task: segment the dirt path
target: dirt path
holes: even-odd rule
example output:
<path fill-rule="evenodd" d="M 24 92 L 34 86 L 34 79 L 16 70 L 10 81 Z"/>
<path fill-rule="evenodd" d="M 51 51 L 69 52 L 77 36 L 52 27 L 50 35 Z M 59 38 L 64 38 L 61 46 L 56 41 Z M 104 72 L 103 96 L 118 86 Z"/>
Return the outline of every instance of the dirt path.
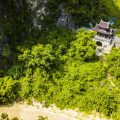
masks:
<path fill-rule="evenodd" d="M 104 118 L 100 118 L 98 113 L 93 113 L 89 115 L 87 115 L 84 113 L 79 113 L 75 111 L 71 110 L 61 110 L 54 106 L 53 106 L 49 108 L 43 108 L 41 104 L 39 103 L 35 103 L 34 106 L 32 106 L 25 104 L 14 104 L 13 106 L 7 107 L 0 107 L 0 114 L 4 112 L 8 114 L 10 118 L 17 117 L 20 119 L 25 120 L 37 120 L 38 116 L 43 116 L 48 117 L 48 120 L 108 120 Z"/>

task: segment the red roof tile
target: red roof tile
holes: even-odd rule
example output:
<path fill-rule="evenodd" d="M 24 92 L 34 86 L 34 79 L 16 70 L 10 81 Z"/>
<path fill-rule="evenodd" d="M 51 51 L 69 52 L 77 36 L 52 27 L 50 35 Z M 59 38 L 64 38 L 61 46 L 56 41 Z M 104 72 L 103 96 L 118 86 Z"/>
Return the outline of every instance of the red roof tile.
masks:
<path fill-rule="evenodd" d="M 98 26 L 105 29 L 109 28 L 110 23 L 108 22 L 104 22 L 102 19 L 98 25 L 97 23 Z"/>

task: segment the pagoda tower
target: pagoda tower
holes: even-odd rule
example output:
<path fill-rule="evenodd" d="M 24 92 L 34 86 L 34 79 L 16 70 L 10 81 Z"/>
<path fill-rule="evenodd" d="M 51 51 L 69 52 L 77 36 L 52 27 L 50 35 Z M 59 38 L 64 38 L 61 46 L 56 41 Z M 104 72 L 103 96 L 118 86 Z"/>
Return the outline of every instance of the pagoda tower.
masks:
<path fill-rule="evenodd" d="M 114 45 L 114 29 L 112 28 L 110 28 L 110 22 L 106 22 L 102 20 L 101 20 L 99 24 L 96 24 L 96 25 L 94 29 L 97 33 L 97 34 L 94 39 L 95 43 L 96 41 L 97 49 L 99 49 L 100 52 L 101 50 L 101 52 L 109 54 L 111 50 Z"/>

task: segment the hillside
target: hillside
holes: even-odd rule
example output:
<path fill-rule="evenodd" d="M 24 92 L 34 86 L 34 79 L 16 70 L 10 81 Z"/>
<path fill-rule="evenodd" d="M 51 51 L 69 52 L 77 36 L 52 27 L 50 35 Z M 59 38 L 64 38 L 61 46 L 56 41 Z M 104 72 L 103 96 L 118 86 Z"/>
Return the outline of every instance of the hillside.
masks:
<path fill-rule="evenodd" d="M 115 24 L 111 27 L 120 28 L 120 7 L 119 0 L 116 1 L 110 0 L 109 1 L 103 0 L 45 0 L 41 1 L 37 0 L 33 1 L 33 0 L 28 1 L 28 0 L 21 1 L 17 0 L 1 0 L 0 3 L 0 73 L 0 105 L 4 105 L 11 104 L 15 101 L 27 101 L 31 102 L 33 98 L 38 101 L 42 103 L 45 107 L 49 107 L 51 104 L 55 104 L 58 108 L 63 109 L 71 109 L 75 110 L 77 108 L 80 112 L 91 113 L 91 111 L 95 111 L 102 115 L 106 116 L 106 118 L 115 120 L 119 120 L 120 116 L 120 93 L 120 61 L 119 63 L 120 55 L 120 49 L 114 48 L 109 55 L 104 54 L 104 55 L 100 57 L 96 56 L 96 45 L 92 38 L 96 35 L 96 32 L 89 30 L 84 29 L 84 27 L 90 27 L 90 22 L 93 26 L 97 23 L 102 19 L 106 21 L 114 18 Z"/>

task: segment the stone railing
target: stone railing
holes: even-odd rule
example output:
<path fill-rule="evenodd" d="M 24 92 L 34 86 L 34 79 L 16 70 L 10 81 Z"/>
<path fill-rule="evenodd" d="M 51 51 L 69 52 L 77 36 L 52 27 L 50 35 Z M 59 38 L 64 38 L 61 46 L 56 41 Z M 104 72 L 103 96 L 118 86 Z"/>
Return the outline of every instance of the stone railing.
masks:
<path fill-rule="evenodd" d="M 103 37 L 97 36 L 95 36 L 94 40 L 97 41 L 110 41 L 111 39 Z"/>

